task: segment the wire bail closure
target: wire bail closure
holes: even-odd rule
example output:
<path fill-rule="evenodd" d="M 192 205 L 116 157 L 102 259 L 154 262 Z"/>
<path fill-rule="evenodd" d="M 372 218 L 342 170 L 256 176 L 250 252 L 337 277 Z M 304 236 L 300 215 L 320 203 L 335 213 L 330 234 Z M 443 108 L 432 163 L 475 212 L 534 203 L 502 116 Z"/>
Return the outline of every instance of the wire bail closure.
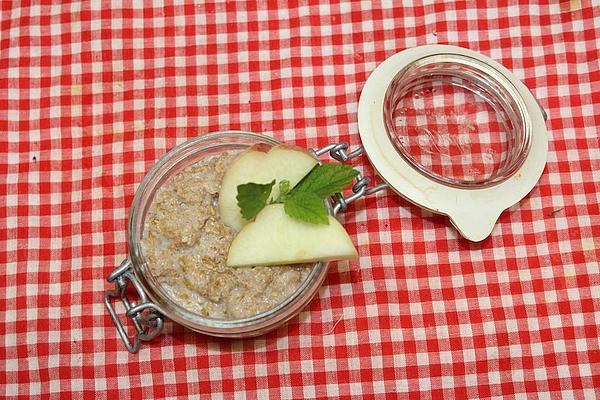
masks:
<path fill-rule="evenodd" d="M 369 188 L 366 187 L 371 183 L 371 178 L 363 177 L 360 172 L 355 179 L 355 183 L 352 187 L 353 194 L 345 197 L 341 193 L 337 193 L 333 196 L 335 204 L 333 207 L 333 216 L 341 212 L 345 211 L 349 203 L 353 202 L 364 196 L 372 194 L 387 188 L 388 186 L 385 182 Z M 349 144 L 344 142 L 327 145 L 318 149 L 309 150 L 318 157 L 328 152 L 331 157 L 337 161 L 344 162 L 360 157 L 365 151 L 361 145 L 349 152 Z"/>
<path fill-rule="evenodd" d="M 115 284 L 115 289 L 106 291 L 104 303 L 119 333 L 124 344 L 131 353 L 137 353 L 139 349 L 141 341 L 150 341 L 161 333 L 164 325 L 164 319 L 162 310 L 155 304 L 149 301 L 146 294 L 134 274 L 131 267 L 131 261 L 127 258 L 107 277 L 107 281 Z M 137 332 L 131 340 L 116 311 L 112 303 L 112 298 L 120 298 L 126 310 L 125 316 L 131 320 Z M 129 300 L 126 292 L 130 282 L 134 287 L 140 299 L 139 305 Z"/>

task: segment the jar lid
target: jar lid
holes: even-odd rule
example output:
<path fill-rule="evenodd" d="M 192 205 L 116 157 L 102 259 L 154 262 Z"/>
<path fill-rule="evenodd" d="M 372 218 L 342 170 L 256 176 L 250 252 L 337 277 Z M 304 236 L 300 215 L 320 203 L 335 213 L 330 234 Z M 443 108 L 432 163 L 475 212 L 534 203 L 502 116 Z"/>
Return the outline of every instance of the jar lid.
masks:
<path fill-rule="evenodd" d="M 370 75 L 361 94 L 358 111 L 360 137 L 368 157 L 382 179 L 396 192 L 408 200 L 435 213 L 447 215 L 463 237 L 473 241 L 484 240 L 490 233 L 501 212 L 521 200 L 535 186 L 545 166 L 548 146 L 544 112 L 526 86 L 500 64 L 476 52 L 459 47 L 444 45 L 428 45 L 402 51 L 384 61 Z"/>

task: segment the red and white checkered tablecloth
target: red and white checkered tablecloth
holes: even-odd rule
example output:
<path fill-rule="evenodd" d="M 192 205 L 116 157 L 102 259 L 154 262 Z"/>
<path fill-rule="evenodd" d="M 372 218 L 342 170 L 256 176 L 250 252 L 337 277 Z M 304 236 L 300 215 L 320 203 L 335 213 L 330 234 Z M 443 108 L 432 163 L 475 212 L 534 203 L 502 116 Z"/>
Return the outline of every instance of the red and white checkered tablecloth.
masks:
<path fill-rule="evenodd" d="M 588 0 L 539 2 L 511 1 L 480 8 L 473 2 L 335 2 L 311 0 L 292 5 L 274 1 L 246 2 L 224 1 L 161 5 L 159 1 L 123 5 L 116 1 L 58 3 L 23 0 L 1 2 L 0 33 L 0 396 L 8 398 L 181 398 L 203 396 L 217 398 L 488 398 L 595 398 L 600 396 L 600 6 Z M 334 264 L 317 296 L 301 314 L 285 326 L 258 339 L 226 340 L 202 336 L 168 322 L 163 335 L 144 345 L 138 354 L 127 353 L 103 305 L 107 274 L 127 256 L 126 220 L 135 189 L 153 163 L 169 149 L 189 138 L 224 129 L 245 129 L 311 148 L 342 140 L 358 146 L 357 107 L 360 92 L 370 72 L 383 60 L 404 48 L 444 42 L 476 50 L 502 63 L 524 81 L 548 112 L 549 150 L 547 166 L 537 186 L 523 201 L 502 214 L 490 238 L 476 244 L 462 239 L 444 217 L 429 214 L 388 191 L 354 203 L 344 214 L 345 225 L 362 256 L 355 262 Z M 374 173 L 364 157 L 355 163 L 368 177 Z"/>

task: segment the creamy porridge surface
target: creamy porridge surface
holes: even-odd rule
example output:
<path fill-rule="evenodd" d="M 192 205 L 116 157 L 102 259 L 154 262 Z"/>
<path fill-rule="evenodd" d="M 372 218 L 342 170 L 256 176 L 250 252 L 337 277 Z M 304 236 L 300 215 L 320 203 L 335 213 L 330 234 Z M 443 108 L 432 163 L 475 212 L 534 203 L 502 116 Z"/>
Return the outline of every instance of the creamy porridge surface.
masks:
<path fill-rule="evenodd" d="M 177 174 L 159 190 L 147 214 L 142 248 L 153 274 L 177 303 L 189 310 L 207 317 L 226 319 L 235 319 L 247 317 L 269 310 L 294 293 L 310 272 L 311 265 L 234 268 L 227 267 L 225 262 L 230 244 L 236 234 L 231 229 L 221 223 L 216 200 L 223 176 L 236 154 L 224 153 L 200 161 Z"/>

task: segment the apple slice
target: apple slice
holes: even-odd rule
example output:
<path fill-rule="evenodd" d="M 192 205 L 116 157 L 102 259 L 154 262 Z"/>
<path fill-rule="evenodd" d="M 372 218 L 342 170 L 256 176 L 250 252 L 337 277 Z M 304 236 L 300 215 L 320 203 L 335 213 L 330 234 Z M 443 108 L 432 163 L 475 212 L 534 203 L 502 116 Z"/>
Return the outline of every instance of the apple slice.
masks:
<path fill-rule="evenodd" d="M 219 210 L 222 222 L 237 232 L 248 222 L 242 216 L 237 201 L 237 186 L 251 182 L 261 184 L 270 183 L 274 178 L 277 182 L 272 190 L 271 197 L 276 199 L 279 194 L 279 188 L 278 183 L 283 180 L 288 180 L 293 188 L 319 161 L 307 151 L 298 147 L 287 145 L 279 145 L 272 147 L 265 144 L 259 144 L 251 147 L 242 153 L 234 160 L 224 176 L 219 194 Z"/>
<path fill-rule="evenodd" d="M 288 264 L 350 259 L 356 258 L 358 254 L 349 236 L 341 224 L 333 217 L 329 215 L 329 225 L 321 225 L 313 224 L 291 218 L 285 213 L 283 204 L 272 204 L 265 207 L 256 217 L 255 221 L 247 223 L 234 239 L 230 247 L 227 260 L 227 265 L 232 267 Z"/>

